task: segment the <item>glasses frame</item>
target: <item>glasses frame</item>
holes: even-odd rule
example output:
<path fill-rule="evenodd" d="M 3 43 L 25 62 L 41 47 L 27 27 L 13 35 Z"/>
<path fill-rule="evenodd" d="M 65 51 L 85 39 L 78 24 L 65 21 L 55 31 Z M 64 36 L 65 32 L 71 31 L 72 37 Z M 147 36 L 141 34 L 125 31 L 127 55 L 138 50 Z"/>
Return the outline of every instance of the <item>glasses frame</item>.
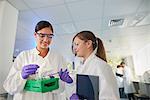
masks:
<path fill-rule="evenodd" d="M 36 32 L 36 35 L 37 33 L 39 37 L 42 38 L 46 37 L 50 39 L 52 39 L 54 36 L 54 34 L 47 34 Z"/>

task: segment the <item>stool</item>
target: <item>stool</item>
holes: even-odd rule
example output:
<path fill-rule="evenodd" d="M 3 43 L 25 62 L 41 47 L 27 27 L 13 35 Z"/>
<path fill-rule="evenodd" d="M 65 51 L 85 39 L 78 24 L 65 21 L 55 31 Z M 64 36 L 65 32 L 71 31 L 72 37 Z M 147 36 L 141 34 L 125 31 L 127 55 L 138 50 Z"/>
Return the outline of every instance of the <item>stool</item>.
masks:
<path fill-rule="evenodd" d="M 135 100 L 150 100 L 150 97 L 142 94 L 134 94 L 134 96 Z"/>

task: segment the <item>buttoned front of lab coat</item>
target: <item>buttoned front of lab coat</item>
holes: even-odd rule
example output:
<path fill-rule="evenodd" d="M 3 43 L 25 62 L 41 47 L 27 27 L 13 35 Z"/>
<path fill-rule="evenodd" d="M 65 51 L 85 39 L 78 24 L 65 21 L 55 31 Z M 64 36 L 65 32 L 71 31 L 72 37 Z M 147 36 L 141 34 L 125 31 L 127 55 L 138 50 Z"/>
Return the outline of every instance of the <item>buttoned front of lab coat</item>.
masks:
<path fill-rule="evenodd" d="M 59 55 L 54 52 L 50 48 L 48 53 L 43 59 L 40 55 L 39 57 L 39 51 L 36 49 L 31 49 L 33 50 L 24 51 L 20 54 L 18 56 L 15 60 L 15 61 L 10 71 L 8 76 L 3 85 L 6 91 L 11 94 L 14 95 L 14 100 L 60 100 L 60 94 L 64 89 L 64 81 L 63 83 L 60 79 L 59 82 L 59 84 L 60 86 L 58 90 L 54 90 L 53 92 L 41 93 L 33 92 L 29 91 L 25 91 L 24 88 L 25 84 L 26 84 L 27 79 L 23 79 L 21 75 L 21 73 L 23 66 L 30 64 L 36 64 L 40 66 L 41 67 L 37 69 L 40 71 L 40 75 L 46 71 L 48 71 L 52 73 L 58 72 L 60 69 L 60 68 L 64 67 L 66 63 L 62 56 Z M 38 75 L 30 75 L 28 79 L 31 78 L 36 78 L 40 76 Z M 58 77 L 58 75 L 54 76 L 57 77 Z"/>
<path fill-rule="evenodd" d="M 116 69 L 116 73 L 121 75 L 123 76 L 118 76 L 116 75 L 117 82 L 118 88 L 123 88 L 124 87 L 123 74 L 123 68 L 119 67 L 121 68 L 118 68 Z"/>
<path fill-rule="evenodd" d="M 80 66 L 78 66 L 76 74 L 92 75 L 99 76 L 99 100 L 119 100 L 119 94 L 117 86 L 117 83 L 114 75 L 110 66 L 104 61 L 96 56 L 95 55 L 93 52 L 84 63 Z M 76 75 L 74 75 L 74 84 L 73 82 L 71 87 L 71 84 L 67 86 L 70 88 L 71 89 L 66 91 L 68 92 L 74 92 L 75 94 L 76 86 Z M 72 86 L 72 90 L 71 88 Z"/>

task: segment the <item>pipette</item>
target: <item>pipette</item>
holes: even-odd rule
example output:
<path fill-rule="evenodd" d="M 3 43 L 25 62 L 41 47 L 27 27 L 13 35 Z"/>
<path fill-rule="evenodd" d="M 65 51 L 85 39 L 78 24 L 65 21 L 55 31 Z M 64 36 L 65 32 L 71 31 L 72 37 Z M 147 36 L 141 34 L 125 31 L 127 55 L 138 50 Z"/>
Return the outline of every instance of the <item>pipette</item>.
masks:
<path fill-rule="evenodd" d="M 52 76 L 60 73 L 58 72 L 50 74 L 47 76 Z"/>

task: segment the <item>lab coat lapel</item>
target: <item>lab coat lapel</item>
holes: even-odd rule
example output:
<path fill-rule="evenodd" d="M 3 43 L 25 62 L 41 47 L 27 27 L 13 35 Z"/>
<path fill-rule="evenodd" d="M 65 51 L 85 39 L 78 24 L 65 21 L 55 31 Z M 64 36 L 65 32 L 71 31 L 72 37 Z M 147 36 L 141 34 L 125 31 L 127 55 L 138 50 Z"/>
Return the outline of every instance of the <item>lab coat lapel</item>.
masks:
<path fill-rule="evenodd" d="M 80 71 L 78 72 L 82 73 L 86 73 L 88 69 L 89 63 L 91 62 L 95 55 L 94 51 L 85 61 L 81 67 Z"/>

